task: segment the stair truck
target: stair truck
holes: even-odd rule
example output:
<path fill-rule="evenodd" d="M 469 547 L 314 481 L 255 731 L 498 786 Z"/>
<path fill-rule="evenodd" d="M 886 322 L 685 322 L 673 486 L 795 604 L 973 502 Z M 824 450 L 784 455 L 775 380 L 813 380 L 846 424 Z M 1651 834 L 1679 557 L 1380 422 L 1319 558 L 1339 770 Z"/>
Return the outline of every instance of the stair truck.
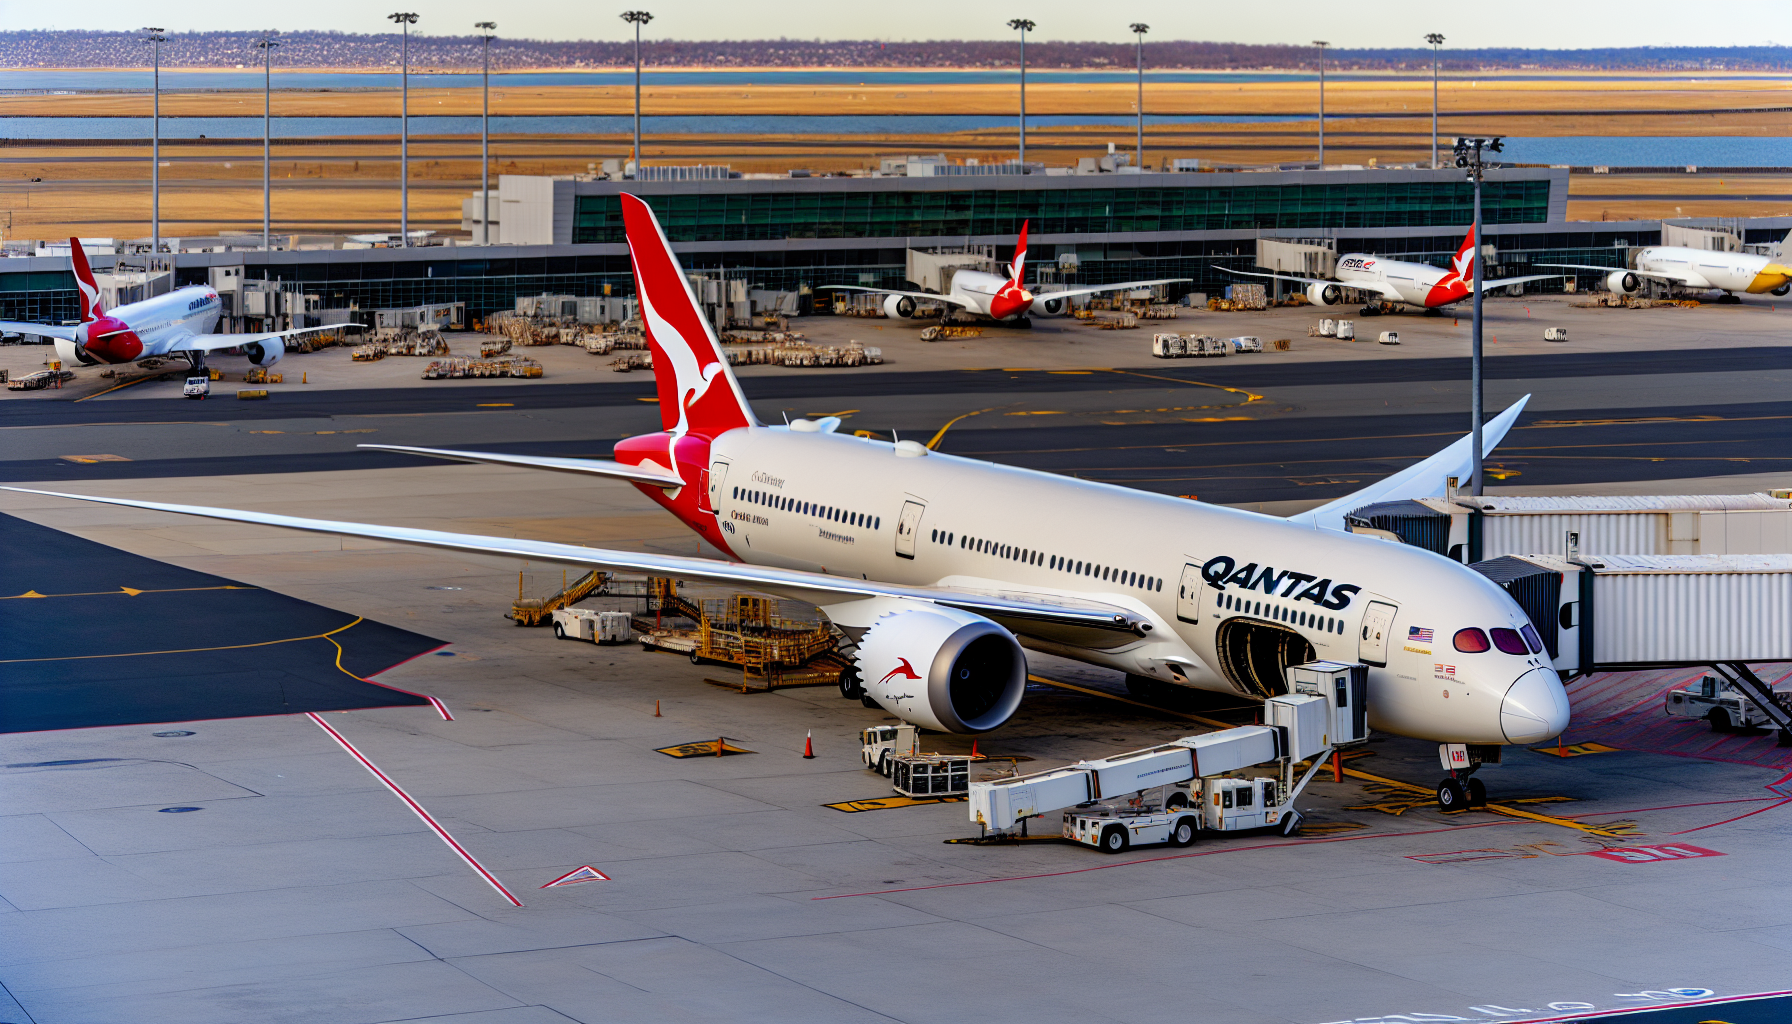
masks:
<path fill-rule="evenodd" d="M 1017 830 L 1025 836 L 1028 820 L 1062 810 L 1061 837 L 1114 854 L 1145 844 L 1191 845 L 1201 833 L 1273 827 L 1289 837 L 1298 832 L 1302 817 L 1293 802 L 1337 748 L 1366 742 L 1366 664 L 1316 662 L 1288 668 L 1290 692 L 1265 701 L 1264 725 L 1239 727 L 1180 739 L 1144 749 L 1013 778 L 970 783 L 969 816 L 985 836 Z M 1259 765 L 1275 765 L 1274 776 L 1245 777 L 1242 770 Z M 1311 758 L 1311 766 L 1296 779 L 1296 764 Z"/>

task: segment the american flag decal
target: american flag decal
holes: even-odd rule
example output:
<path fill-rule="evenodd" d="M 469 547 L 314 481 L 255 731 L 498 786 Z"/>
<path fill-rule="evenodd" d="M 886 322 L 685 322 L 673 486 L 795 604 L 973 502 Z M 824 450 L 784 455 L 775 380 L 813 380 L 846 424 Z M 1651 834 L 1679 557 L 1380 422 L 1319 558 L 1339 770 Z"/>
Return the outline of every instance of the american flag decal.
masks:
<path fill-rule="evenodd" d="M 1430 628 L 1413 626 L 1408 629 L 1408 642 L 1432 643 L 1434 640 L 1434 631 Z"/>

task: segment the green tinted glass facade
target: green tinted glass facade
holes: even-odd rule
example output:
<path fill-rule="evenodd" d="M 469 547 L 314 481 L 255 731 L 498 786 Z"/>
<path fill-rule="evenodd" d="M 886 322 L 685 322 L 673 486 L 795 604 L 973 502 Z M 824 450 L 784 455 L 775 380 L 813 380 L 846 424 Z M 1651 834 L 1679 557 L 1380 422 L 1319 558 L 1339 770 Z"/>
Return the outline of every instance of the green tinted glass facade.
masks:
<path fill-rule="evenodd" d="M 1005 189 L 751 192 L 735 190 L 645 197 L 674 242 L 780 240 L 790 238 L 879 238 L 1012 235 L 1030 218 L 1035 234 L 1170 232 L 1218 230 L 1398 228 L 1468 224 L 1472 219 L 1472 186 L 1465 181 L 1387 182 L 1223 187 Z M 1549 181 L 1536 179 L 1486 183 L 1483 192 L 1483 219 L 1490 224 L 1541 223 L 1548 219 Z M 625 241 L 618 197 L 605 195 L 576 196 L 574 243 L 609 243 Z"/>

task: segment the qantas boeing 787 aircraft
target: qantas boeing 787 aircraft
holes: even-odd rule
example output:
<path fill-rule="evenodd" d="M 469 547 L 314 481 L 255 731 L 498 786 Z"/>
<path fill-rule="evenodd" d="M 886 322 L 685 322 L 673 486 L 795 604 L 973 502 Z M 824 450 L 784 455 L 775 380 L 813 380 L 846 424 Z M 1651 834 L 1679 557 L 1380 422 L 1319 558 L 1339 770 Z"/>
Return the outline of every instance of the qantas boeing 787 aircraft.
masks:
<path fill-rule="evenodd" d="M 1373 728 L 1444 743 L 1535 744 L 1559 734 L 1570 717 L 1566 693 L 1523 610 L 1493 582 L 1462 564 L 1415 547 L 1344 531 L 1343 513 L 1369 502 L 1439 494 L 1447 475 L 1466 476 L 1469 439 L 1362 491 L 1290 520 L 945 454 L 913 441 L 889 442 L 842 433 L 833 417 L 771 426 L 758 423 L 650 208 L 624 194 L 625 223 L 645 327 L 653 353 L 662 430 L 618 442 L 614 461 L 534 457 L 387 446 L 367 446 L 457 460 L 567 472 L 628 481 L 727 556 L 716 560 L 142 501 L 58 495 L 133 507 L 752 588 L 816 604 L 857 643 L 856 666 L 841 688 L 923 728 L 959 733 L 994 730 L 1014 715 L 1026 691 L 1026 648 L 1121 670 L 1133 678 L 1260 699 L 1286 691 L 1286 667 L 1322 658 L 1369 664 L 1368 715 Z M 1521 401 L 1486 426 L 1489 450 L 1520 412 Z M 1440 782 L 1440 801 L 1461 802 L 1464 785 L 1455 775 Z"/>

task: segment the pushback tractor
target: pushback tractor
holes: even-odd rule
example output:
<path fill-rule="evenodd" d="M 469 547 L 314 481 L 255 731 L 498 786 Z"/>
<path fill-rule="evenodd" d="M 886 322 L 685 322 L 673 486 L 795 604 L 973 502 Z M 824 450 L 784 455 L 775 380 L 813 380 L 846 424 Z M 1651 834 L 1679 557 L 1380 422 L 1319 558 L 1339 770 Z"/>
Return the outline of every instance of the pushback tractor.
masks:
<path fill-rule="evenodd" d="M 1333 752 L 1368 739 L 1366 707 L 1367 666 L 1359 663 L 1316 662 L 1288 668 L 1289 693 L 1265 701 L 1264 725 L 1244 726 L 1181 739 L 1144 749 L 1013 778 L 970 783 L 970 818 L 985 834 L 1026 833 L 1028 820 L 1062 810 L 1062 837 L 1112 853 L 1147 844 L 1191 845 L 1203 833 L 1272 828 L 1292 837 L 1303 819 L 1293 803 Z M 1246 768 L 1272 766 L 1272 775 L 1246 776 Z M 1296 778 L 1297 764 L 1310 759 L 1312 765 Z"/>

